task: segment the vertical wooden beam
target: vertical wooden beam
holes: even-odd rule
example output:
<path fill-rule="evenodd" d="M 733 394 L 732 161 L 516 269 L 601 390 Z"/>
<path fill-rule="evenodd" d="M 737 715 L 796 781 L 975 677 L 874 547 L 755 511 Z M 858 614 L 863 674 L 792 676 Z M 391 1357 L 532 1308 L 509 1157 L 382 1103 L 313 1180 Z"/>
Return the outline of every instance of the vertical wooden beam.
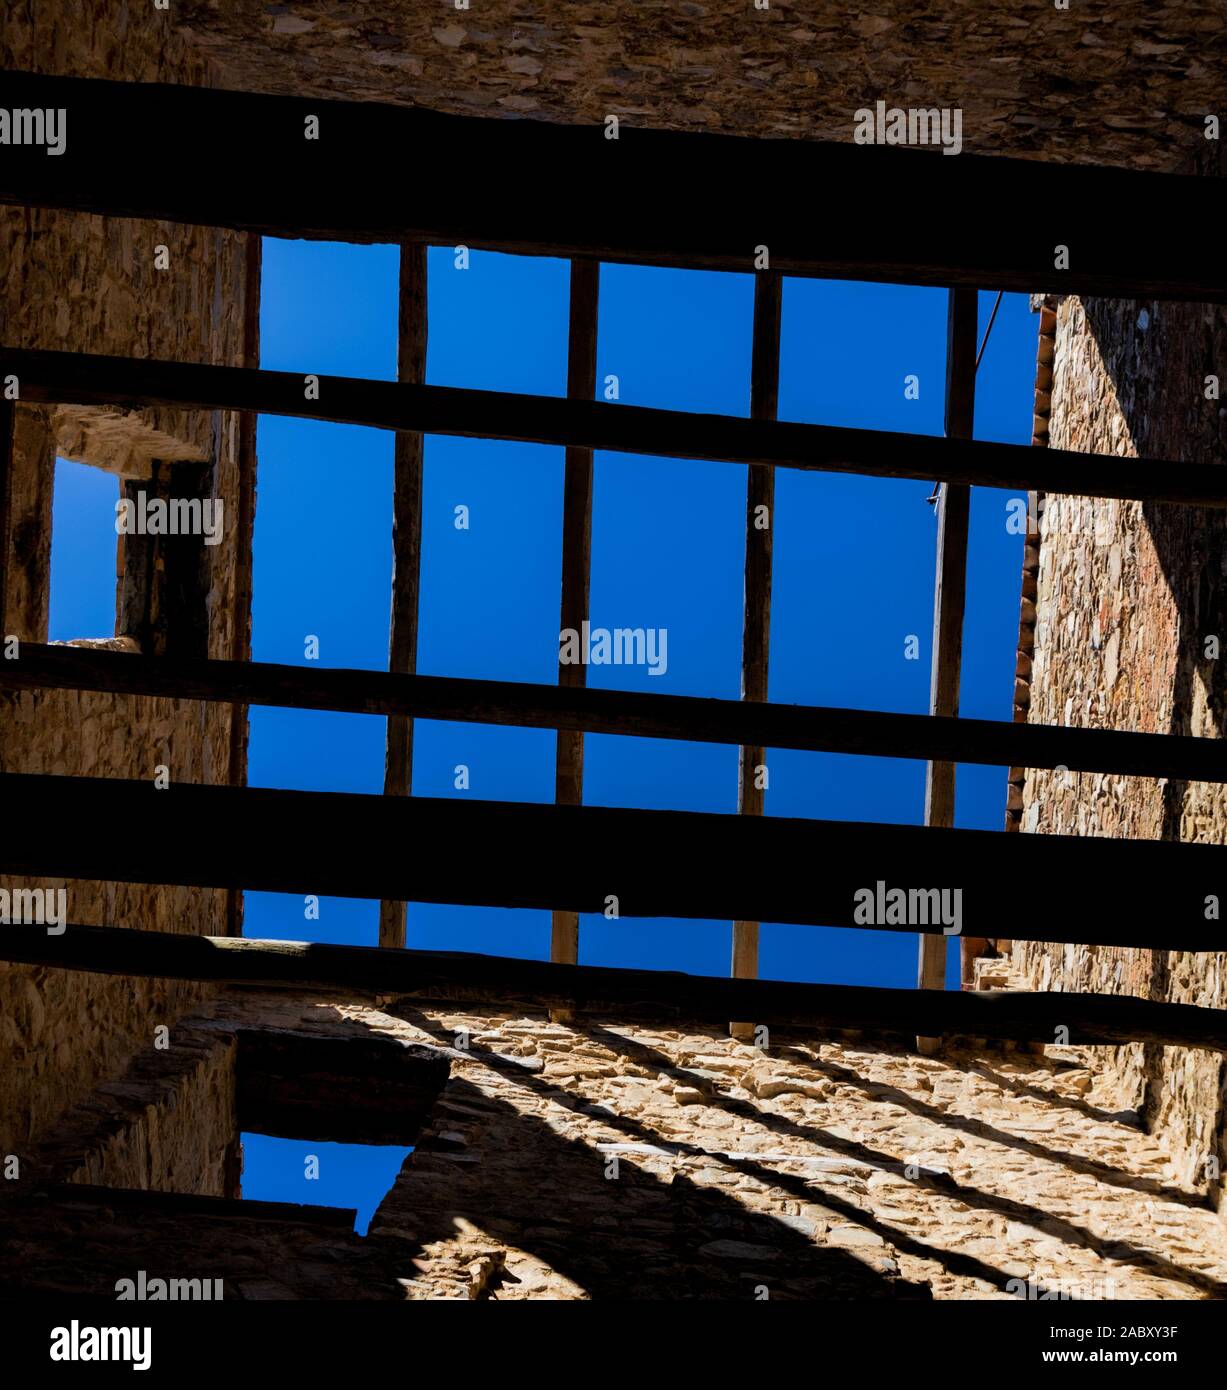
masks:
<path fill-rule="evenodd" d="M 171 659 L 207 660 L 209 656 L 209 594 L 211 585 L 210 550 L 202 535 L 171 535 L 160 537 L 160 563 L 157 568 L 159 639 L 151 653 Z M 171 503 L 181 500 L 204 502 L 214 495 L 219 471 L 214 465 L 185 462 L 167 463 L 154 462 L 153 469 L 157 492 Z"/>
<path fill-rule="evenodd" d="M 568 446 L 565 453 L 560 629 L 580 629 L 589 609 L 593 472 L 593 449 Z M 600 261 L 575 259 L 571 261 L 567 397 L 591 402 L 595 393 Z M 579 806 L 582 802 L 584 736 L 580 731 L 558 730 L 556 744 L 556 804 Z M 571 964 L 578 963 L 578 913 L 554 910 L 551 929 L 551 961 Z M 582 663 L 560 664 L 558 678 L 561 687 L 578 688 L 586 684 L 586 666 Z"/>
<path fill-rule="evenodd" d="M 117 614 L 117 635 L 134 639 L 143 654 L 153 655 L 153 643 L 156 549 L 157 535 L 135 534 L 121 534 L 119 552 L 122 556 L 122 571 L 120 575 Z M 120 479 L 121 497 L 139 508 L 141 493 L 156 491 L 156 477 L 158 466 L 155 462 L 151 467 L 149 480 Z M 231 785 L 239 785 L 231 774 L 228 778 Z"/>
<path fill-rule="evenodd" d="M 0 395 L 0 642 L 9 635 L 7 620 L 9 579 L 11 574 L 13 465 L 13 456 L 16 415 L 14 402 Z"/>
<path fill-rule="evenodd" d="M 741 699 L 764 703 L 768 697 L 768 666 L 774 530 L 774 469 L 771 465 L 748 465 L 747 490 Z M 778 407 L 782 297 L 782 275 L 768 270 L 756 276 L 752 345 L 750 414 L 752 419 L 775 420 Z M 741 746 L 739 758 L 738 814 L 762 816 L 764 808 L 764 791 L 758 777 L 758 768 L 766 763 L 763 746 Z M 732 931 L 731 976 L 738 978 L 758 978 L 759 923 L 737 920 Z M 734 1022 L 729 1025 L 732 1035 L 747 1041 L 752 1035 L 752 1023 Z"/>
<path fill-rule="evenodd" d="M 419 607 L 424 439 L 421 433 L 400 431 L 395 435 L 393 530 L 393 570 L 389 670 L 394 673 L 416 673 Z M 404 243 L 400 251 L 398 330 L 398 381 L 415 384 L 425 383 L 428 322 L 427 275 L 427 248 L 424 243 Z M 384 795 L 410 796 L 412 784 L 413 724 L 411 716 L 388 716 Z M 379 946 L 402 949 L 406 943 L 406 902 L 385 900 L 380 903 Z"/>
<path fill-rule="evenodd" d="M 970 488 L 967 484 L 942 483 L 937 498 L 937 553 L 930 714 L 952 716 L 958 714 L 966 582 Z M 945 408 L 945 433 L 948 438 L 970 439 L 973 434 L 978 295 L 976 289 L 954 288 L 949 291 Z M 927 763 L 924 822 L 927 826 L 950 827 L 954 824 L 955 796 L 955 763 Z M 945 989 L 946 937 L 920 936 L 918 987 L 932 989 Z M 939 1040 L 919 1037 L 918 1049 L 925 1054 L 936 1050 Z"/>
<path fill-rule="evenodd" d="M 229 659 L 244 662 L 251 658 L 253 583 L 253 550 L 257 468 L 256 448 L 258 416 L 253 410 L 239 414 L 237 450 L 238 502 L 235 532 L 235 589 L 233 619 Z M 262 236 L 254 232 L 247 235 L 244 247 L 244 272 L 243 367 L 255 370 L 260 365 L 260 314 L 262 275 Z M 228 782 L 235 787 L 246 784 L 249 706 L 235 705 L 231 712 L 228 764 Z M 238 937 L 242 934 L 243 899 L 241 889 L 230 889 L 227 898 L 226 935 Z"/>

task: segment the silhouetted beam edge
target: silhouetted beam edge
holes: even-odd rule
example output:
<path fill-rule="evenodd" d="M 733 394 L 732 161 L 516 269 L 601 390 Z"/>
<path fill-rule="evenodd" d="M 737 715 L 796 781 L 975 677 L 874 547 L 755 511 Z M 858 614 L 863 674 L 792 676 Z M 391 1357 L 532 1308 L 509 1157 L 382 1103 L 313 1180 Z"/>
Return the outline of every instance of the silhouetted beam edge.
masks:
<path fill-rule="evenodd" d="M 10 773 L 0 776 L 7 825 L 0 841 L 0 872 L 12 879 L 73 878 L 598 913 L 629 917 L 673 917 L 942 932 L 944 926 L 989 937 L 1193 951 L 1224 949 L 1222 922 L 1207 919 L 1207 898 L 1227 892 L 1227 848 L 1202 844 L 1046 835 L 684 812 L 274 790 Z M 892 913 L 888 897 L 900 888 L 916 910 Z"/>
<path fill-rule="evenodd" d="M 673 972 L 572 965 L 473 954 L 196 936 L 69 924 L 62 935 L 50 936 L 40 927 L 0 927 L 0 960 L 59 969 L 359 995 L 381 994 L 480 1002 L 530 1009 L 577 1007 L 589 1012 L 662 1020 L 687 1019 L 723 1024 L 730 1016 L 776 1027 L 859 1029 L 905 1034 L 926 1032 L 1023 1041 L 1118 1044 L 1139 1042 L 1227 1051 L 1227 1011 L 1120 996 L 1061 993 L 936 991 L 719 978 Z"/>
<path fill-rule="evenodd" d="M 586 125 L 449 115 L 418 108 L 7 72 L 0 76 L 4 106 L 65 110 L 67 146 L 53 157 L 42 146 L 9 146 L 0 169 L 0 201 L 248 230 L 276 236 L 391 242 L 417 240 L 536 254 L 752 271 L 760 247 L 768 250 L 771 269 L 790 275 L 1196 301 L 1227 298 L 1221 254 L 1213 238 L 1189 233 L 1222 222 L 1223 192 L 1215 179 L 1084 165 L 852 143 L 854 111 L 848 110 L 847 139 L 834 142 L 641 129 L 625 115 L 613 140 L 603 122 Z M 370 178 L 371 153 L 405 161 L 407 178 Z M 1121 217 L 1120 208 L 1162 208 L 1162 218 Z M 924 209 L 902 229 L 900 209 Z"/>
<path fill-rule="evenodd" d="M 659 409 L 603 402 L 320 375 L 309 388 L 306 374 L 212 365 L 6 347 L 0 347 L 0 374 L 17 376 L 22 402 L 168 407 L 251 411 L 418 433 L 591 448 L 633 454 L 950 482 L 1066 494 L 1213 506 L 1227 506 L 1227 487 L 1217 466 L 1092 454 L 1011 444 Z"/>
<path fill-rule="evenodd" d="M 248 662 L 170 660 L 112 651 L 22 642 L 15 658 L 0 661 L 0 689 L 73 689 L 122 694 L 519 726 L 715 743 L 980 764 L 1171 778 L 1190 781 L 1227 782 L 1227 740 L 860 710 L 737 701 L 590 688 Z"/>

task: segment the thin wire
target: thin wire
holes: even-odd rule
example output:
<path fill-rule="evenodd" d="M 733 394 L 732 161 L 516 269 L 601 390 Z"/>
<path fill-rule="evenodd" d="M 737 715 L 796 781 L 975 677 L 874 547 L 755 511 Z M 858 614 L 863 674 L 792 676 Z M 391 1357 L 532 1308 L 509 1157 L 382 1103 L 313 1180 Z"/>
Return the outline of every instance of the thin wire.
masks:
<path fill-rule="evenodd" d="M 993 324 L 1003 297 L 1003 291 L 999 291 L 996 298 L 985 333 L 978 352 L 975 364 L 975 370 L 978 371 Z"/>
<path fill-rule="evenodd" d="M 984 336 L 977 354 L 974 371 L 978 371 L 997 313 L 1001 303 L 1004 291 L 999 291 L 996 298 Z M 940 495 L 940 483 L 935 483 L 933 493 L 926 499 L 929 505 L 935 505 Z"/>

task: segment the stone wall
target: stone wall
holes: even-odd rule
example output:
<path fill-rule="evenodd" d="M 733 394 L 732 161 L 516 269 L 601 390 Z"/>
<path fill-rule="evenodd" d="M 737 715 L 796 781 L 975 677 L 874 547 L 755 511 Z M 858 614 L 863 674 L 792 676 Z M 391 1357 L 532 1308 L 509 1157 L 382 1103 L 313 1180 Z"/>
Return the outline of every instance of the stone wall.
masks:
<path fill-rule="evenodd" d="M 1010 1298 L 1012 1278 L 1093 1298 L 1195 1298 L 1227 1295 L 1227 1231 L 1168 1167 L 1157 1144 L 1109 1106 L 1081 1049 L 1050 1049 L 1045 1057 L 1007 1050 L 926 1058 L 879 1042 L 773 1032 L 765 1051 L 734 1041 L 721 1029 L 679 1021 L 659 1028 L 596 1017 L 563 1026 L 538 1013 L 405 1001 L 376 1008 L 230 990 L 217 999 L 199 1027 L 304 1029 L 318 1035 L 382 1037 L 444 1049 L 451 1070 L 429 1121 L 372 1221 L 368 1241 L 388 1251 L 401 1296 L 417 1299 L 781 1299 Z"/>
<path fill-rule="evenodd" d="M 236 1116 L 236 1044 L 229 1036 L 176 1026 L 138 1051 L 122 1076 L 102 1084 L 58 1124 L 48 1142 L 39 1147 L 25 1184 L 66 1183 L 222 1197 L 237 1197 L 238 1179 Z"/>
<path fill-rule="evenodd" d="M 1049 495 L 1042 516 L 1029 718 L 1038 723 L 1221 737 L 1227 712 L 1227 671 L 1207 639 L 1227 637 L 1227 520 L 1221 512 Z M 1069 299 L 1059 303 L 1049 436 L 1053 446 L 1109 454 L 1227 465 L 1227 413 L 1220 399 L 1207 398 L 1206 377 L 1227 372 L 1227 309 L 1220 307 Z M 1227 793 L 1221 785 L 1032 770 L 1025 781 L 1021 827 L 1024 831 L 1223 842 L 1227 839 Z M 1140 1109 L 1180 1163 L 1201 1170 L 1201 1182 L 1222 1197 L 1222 1181 L 1207 1180 L 1204 1161 L 1211 1156 L 1226 1170 L 1222 1059 L 1206 1052 L 1136 1047 L 1105 1053 L 1121 1104 Z M 1033 987 L 1115 992 L 1221 1007 L 1227 1006 L 1227 953 L 1207 955 L 1015 943 L 1014 964 Z M 1207 883 L 1206 894 L 1221 893 L 1221 884 Z"/>
<path fill-rule="evenodd" d="M 1224 1292 L 1227 1264 L 1186 1184 L 1122 1112 L 1142 1111 L 1180 1164 L 1223 1150 L 1222 1063 L 1182 1050 L 1103 1052 L 1105 1079 L 1060 1059 L 917 1058 L 885 1050 L 794 1038 L 766 1058 L 708 1029 L 648 1030 L 592 1021 L 579 1030 L 499 1013 L 264 1004 L 262 1017 L 332 1014 L 335 1026 L 448 1043 L 454 1069 L 432 1126 L 376 1218 L 373 1245 L 337 1237 L 353 1261 L 378 1248 L 379 1296 L 398 1296 L 389 1268 L 412 1297 L 751 1296 L 761 1283 L 774 1296 L 1001 1297 L 1008 1277 L 1117 1277 L 1137 1296 Z M 1205 149 L 1203 118 L 1220 99 L 1221 14 L 1203 0 L 1088 0 L 1071 11 L 877 2 L 853 14 L 776 0 L 763 12 L 740 0 L 534 6 L 523 0 L 483 0 L 468 11 L 414 4 L 178 0 L 170 12 L 90 0 L 17 0 L 6 9 L 0 65 L 35 71 L 424 104 L 442 110 L 596 123 L 611 112 L 646 125 L 847 141 L 856 108 L 874 103 L 960 106 L 966 150 L 1185 171 Z M 1219 736 L 1225 690 L 1203 639 L 1223 633 L 1224 522 L 1168 509 L 1049 498 L 1039 552 L 1030 718 L 1041 721 Z M 234 233 L 3 207 L 0 211 L 0 314 L 5 342 L 228 363 L 242 360 L 243 244 Z M 1054 446 L 1225 462 L 1223 408 L 1204 399 L 1202 379 L 1227 364 L 1223 310 L 1065 300 L 1058 315 L 1050 432 Z M 201 1002 L 194 987 L 10 967 L 0 969 L 0 1153 L 29 1154 L 105 1082 L 148 1064 L 153 1031 Z M 8 629 L 27 641 L 46 637 L 54 451 L 136 477 L 152 458 L 212 458 L 230 517 L 237 497 L 235 420 L 206 414 L 48 411 L 18 408 Z M 0 769 L 144 778 L 164 762 L 174 779 L 209 782 L 231 777 L 229 712 L 220 707 L 50 692 L 0 696 Z M 1226 808 L 1220 787 L 1031 773 L 1021 791 L 1022 829 L 1222 840 Z M 182 1092 L 198 1136 L 191 1155 L 139 1118 L 74 1170 L 77 1180 L 215 1190 L 226 1094 L 209 1048 Z M 1227 958 L 1016 945 L 1012 965 L 1037 986 L 1122 991 L 1223 1006 Z M 76 882 L 67 886 L 74 920 L 193 933 L 226 930 L 224 893 Z M 101 1208 L 94 1258 L 138 1232 L 179 1252 L 200 1248 L 199 1232 L 177 1207 L 135 1220 Z M 211 553 L 211 655 L 230 656 L 238 563 L 234 531 Z M 308 1253 L 319 1232 L 269 1220 L 268 1250 L 294 1249 L 306 1262 L 297 1290 L 345 1286 Z M 241 1244 L 251 1296 L 277 1296 L 286 1286 L 261 1275 L 249 1228 Z M 215 1218 L 223 1265 L 246 1218 L 229 1210 Z M 170 269 L 153 270 L 154 246 L 169 248 Z M 254 1004 L 228 996 L 222 1007 L 240 1016 Z"/>
<path fill-rule="evenodd" d="M 162 1297 L 260 1301 L 293 1299 L 396 1300 L 404 1296 L 396 1278 L 398 1250 L 354 1234 L 351 1213 L 285 1204 L 73 1185 L 20 1205 L 0 1203 L 0 1220 L 8 1249 L 20 1251 L 21 1258 L 0 1261 L 0 1300 L 25 1300 L 34 1297 L 115 1300 L 122 1280 L 197 1281 L 194 1290 L 158 1294 Z"/>
<path fill-rule="evenodd" d="M 953 1050 L 929 1059 L 869 1037 L 773 1032 L 762 1050 L 731 1039 L 723 1029 L 678 1020 L 659 1027 L 594 1017 L 563 1026 L 542 1013 L 403 999 L 371 1004 L 228 988 L 170 1031 L 165 1050 L 146 1045 L 124 1073 L 64 1116 L 22 1179 L 0 1193 L 0 1246 L 22 1256 L 0 1260 L 0 1297 L 44 1293 L 112 1297 L 116 1280 L 136 1276 L 222 1279 L 226 1298 L 521 1300 L 530 1299 L 1007 1299 L 1029 1290 L 1085 1299 L 1227 1297 L 1227 1230 L 1129 1113 L 1118 1114 L 1087 1049 Z M 299 1092 L 292 1119 L 305 1156 L 335 1130 L 334 1097 L 372 1046 L 402 1053 L 407 1074 L 430 1078 L 430 1111 L 397 1141 L 415 1144 L 362 1239 L 352 1232 L 352 1211 L 234 1200 L 240 1096 L 279 1093 L 275 1069 L 254 1090 L 244 1068 L 292 1054 L 294 1038 L 324 1049 L 339 1070 L 322 1078 L 315 1124 Z M 393 1091 L 374 1085 L 363 1098 L 393 1119 Z M 245 1060 L 234 1035 L 272 1039 Z M 278 1134 L 262 1110 L 243 1122 Z"/>
<path fill-rule="evenodd" d="M 1206 114 L 1220 110 L 1222 15 L 1212 0 L 1084 0 L 1064 12 L 1049 4 L 1028 7 L 879 0 L 852 7 L 779 0 L 760 10 L 748 0 L 578 0 L 548 6 L 525 0 L 474 0 L 468 11 L 410 0 L 286 0 L 273 6 L 262 0 L 175 0 L 173 21 L 214 63 L 225 87 L 277 93 L 407 103 L 461 113 L 598 123 L 608 114 L 653 127 L 849 141 L 856 110 L 882 99 L 889 105 L 961 108 L 964 148 L 971 151 L 1149 168 L 1184 169 Z"/>
<path fill-rule="evenodd" d="M 244 239 L 235 233 L 60 212 L 0 207 L 0 321 L 3 340 L 20 346 L 224 363 L 241 361 L 244 311 Z M 233 416 L 205 412 L 65 410 L 18 405 L 13 466 L 13 557 L 7 601 L 7 632 L 30 642 L 47 640 L 55 453 L 130 476 L 146 474 L 149 457 L 213 459 L 213 494 L 224 499 L 227 520 L 222 544 L 207 548 L 210 573 L 210 656 L 232 655 L 237 565 L 237 423 Z M 129 1055 L 202 995 L 196 987 L 3 966 L 0 970 L 0 1152 L 26 1156 L 56 1118 L 101 1080 L 119 1075 Z M 230 708 L 70 692 L 0 693 L 0 770 L 151 779 L 158 764 L 168 765 L 172 780 L 223 782 L 230 777 Z M 33 0 L 6 8 L 0 65 L 37 71 L 149 81 L 203 82 L 209 76 L 206 62 L 176 36 L 163 13 L 89 0 L 64 0 L 52 6 Z M 64 886 L 72 921 L 196 933 L 225 933 L 228 907 L 225 893 L 109 883 L 16 883 L 4 879 L 0 887 Z M 154 269 L 154 249 L 169 249 L 169 269 Z M 133 826 L 133 835 L 157 833 L 155 827 Z"/>

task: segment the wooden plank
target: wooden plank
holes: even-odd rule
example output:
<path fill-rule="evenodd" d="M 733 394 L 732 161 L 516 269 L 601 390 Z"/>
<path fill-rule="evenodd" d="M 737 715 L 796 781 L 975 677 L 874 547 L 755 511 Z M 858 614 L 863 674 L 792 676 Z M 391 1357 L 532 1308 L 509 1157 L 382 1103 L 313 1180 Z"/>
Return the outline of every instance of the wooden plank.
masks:
<path fill-rule="evenodd" d="M 1222 949 L 1221 924 L 1206 918 L 1206 897 L 1220 891 L 1227 848 L 1204 844 L 978 831 L 781 818 L 239 788 L 21 774 L 0 774 L 0 797 L 11 810 L 0 846 L 0 874 L 196 886 L 584 912 L 602 911 L 608 894 L 617 896 L 620 916 L 768 921 L 937 934 L 990 919 L 1006 938 L 1193 951 Z M 1020 882 L 1061 884 L 1038 914 L 1029 894 L 1011 889 Z M 814 843 L 824 847 L 819 873 L 814 867 Z"/>
<path fill-rule="evenodd" d="M 398 431 L 395 438 L 393 520 L 393 567 L 389 671 L 412 675 L 416 670 L 419 605 L 424 439 L 421 433 Z M 398 381 L 417 384 L 425 382 L 428 329 L 427 249 L 421 244 L 403 244 L 400 250 L 398 326 Z M 387 717 L 384 795 L 403 796 L 412 794 L 413 722 L 401 713 Z M 406 902 L 386 899 L 380 903 L 379 944 L 389 948 L 403 948 L 406 941 Z"/>
<path fill-rule="evenodd" d="M 17 348 L 0 346 L 0 373 L 19 374 L 23 400 L 38 403 L 161 405 L 189 408 L 244 410 L 396 430 L 582 447 L 637 454 L 931 480 L 1068 494 L 1220 507 L 1227 505 L 1222 469 L 1213 465 L 1124 458 L 1010 444 L 664 410 L 620 404 L 337 377 L 319 375 L 316 400 L 302 374 Z"/>
<path fill-rule="evenodd" d="M 201 660 L 209 656 L 209 551 L 201 535 L 144 534 L 123 536 L 123 557 L 119 591 L 118 635 L 134 638 L 143 653 L 159 658 Z M 215 493 L 214 469 L 210 463 L 152 461 L 148 479 L 122 479 L 121 488 L 125 499 L 140 509 L 149 498 L 170 508 L 183 499 L 198 505 Z"/>
<path fill-rule="evenodd" d="M 251 657 L 254 525 L 257 479 L 257 415 L 249 411 L 239 415 L 237 448 L 238 500 L 235 536 L 236 552 L 234 610 L 229 659 L 244 663 Z M 246 239 L 244 253 L 243 367 L 258 370 L 260 358 L 260 314 L 262 279 L 262 237 L 251 233 Z M 246 783 L 249 712 L 245 704 L 236 704 L 231 712 L 227 779 L 233 787 Z M 241 891 L 229 890 L 226 907 L 227 935 L 242 935 L 243 905 Z"/>
<path fill-rule="evenodd" d="M 10 634 L 8 623 L 9 580 L 11 572 L 13 485 L 13 456 L 15 421 L 15 404 L 3 397 L 2 382 L 3 373 L 0 373 L 0 642 Z M 4 666 L 3 654 L 0 654 L 0 666 Z"/>
<path fill-rule="evenodd" d="M 155 548 L 158 537 L 146 534 L 122 534 L 119 538 L 119 579 L 116 635 L 133 639 L 143 653 L 152 656 L 153 604 L 155 589 Z M 123 478 L 119 484 L 123 499 L 138 507 L 140 494 L 149 484 L 143 480 Z"/>
<path fill-rule="evenodd" d="M 749 465 L 747 487 L 742 669 L 742 701 L 767 702 L 774 517 L 774 469 L 769 465 Z M 752 344 L 750 416 L 757 420 L 775 420 L 778 406 L 782 296 L 782 275 L 766 270 L 756 275 Z M 739 754 L 738 813 L 761 817 L 764 807 L 764 793 L 757 770 L 765 764 L 766 752 L 763 744 L 742 745 Z M 740 978 L 756 978 L 758 971 L 759 923 L 739 920 L 732 925 L 731 975 Z M 732 1023 L 733 1036 L 746 1037 L 745 1024 Z"/>
<path fill-rule="evenodd" d="M 1017 767 L 1055 768 L 1217 783 L 1227 782 L 1227 740 L 795 705 L 772 704 L 523 683 L 243 662 L 154 660 L 140 655 L 22 642 L 16 659 L 0 662 L 0 689 L 73 689 L 380 715 L 390 715 L 720 743 Z"/>
<path fill-rule="evenodd" d="M 604 121 L 585 126 L 440 114 L 421 107 L 363 104 L 196 88 L 5 73 L 8 106 L 65 109 L 71 134 L 63 154 L 49 160 L 43 147 L 7 147 L 0 182 L 0 201 L 240 228 L 281 236 L 398 243 L 422 240 L 540 254 L 751 270 L 757 246 L 769 248 L 772 269 L 786 274 L 1128 297 L 1222 301 L 1227 295 L 1222 258 L 1212 238 L 1189 237 L 1188 228 L 1220 225 L 1224 195 L 1213 179 L 1079 165 L 852 143 L 852 112 L 844 141 L 766 139 L 640 129 L 629 116 L 609 140 Z M 412 178 L 372 180 L 358 151 L 412 151 Z M 815 236 L 813 207 L 804 190 L 822 190 L 821 236 Z M 1120 208 L 1161 207 L 1163 218 L 1121 217 Z M 900 208 L 925 209 L 900 235 Z M 1069 249 L 1068 268 L 1057 269 L 1057 239 Z M 318 120 L 318 138 L 307 139 L 307 117 Z M 116 161 L 116 150 L 139 151 L 140 158 Z M 1052 228 L 1051 208 L 1062 208 L 1060 229 Z"/>
<path fill-rule="evenodd" d="M 565 453 L 560 628 L 580 631 L 589 610 L 593 472 L 593 450 L 570 445 Z M 570 286 L 567 395 L 571 400 L 592 401 L 595 392 L 600 268 L 598 261 L 572 260 Z M 576 806 L 582 804 L 584 742 L 582 730 L 558 729 L 556 741 L 556 804 Z M 551 924 L 551 960 L 566 963 L 578 962 L 578 914 L 555 910 Z M 558 683 L 563 689 L 580 689 L 586 684 L 586 664 L 559 662 Z"/>
<path fill-rule="evenodd" d="M 937 547 L 930 713 L 940 717 L 955 717 L 958 711 L 965 603 L 970 491 L 966 484 L 942 483 L 937 500 Z M 970 440 L 974 430 L 975 370 L 978 295 L 975 289 L 954 288 L 949 291 L 944 430 L 947 438 Z M 930 761 L 926 768 L 925 825 L 947 828 L 954 825 L 956 763 Z M 923 989 L 945 989 L 947 940 L 923 934 L 919 940 L 918 986 Z M 938 1046 L 935 1038 L 918 1038 L 919 1050 L 929 1054 Z"/>
<path fill-rule="evenodd" d="M 580 1008 L 590 1014 L 715 1022 L 737 1015 L 770 1026 L 815 1030 L 862 1029 L 904 1035 L 923 1030 L 976 1037 L 1052 1043 L 1066 1029 L 1071 1044 L 1116 1044 L 1140 1041 L 1227 1051 L 1227 1011 L 1113 995 L 1013 992 L 946 992 L 705 977 L 673 972 L 570 965 L 474 954 L 411 950 L 390 953 L 376 948 L 184 935 L 71 924 L 58 938 L 37 927 L 9 926 L 0 931 L 0 959 L 57 969 L 301 990 L 360 997 L 376 994 L 450 1001 L 491 1002 L 517 1009 Z"/>

